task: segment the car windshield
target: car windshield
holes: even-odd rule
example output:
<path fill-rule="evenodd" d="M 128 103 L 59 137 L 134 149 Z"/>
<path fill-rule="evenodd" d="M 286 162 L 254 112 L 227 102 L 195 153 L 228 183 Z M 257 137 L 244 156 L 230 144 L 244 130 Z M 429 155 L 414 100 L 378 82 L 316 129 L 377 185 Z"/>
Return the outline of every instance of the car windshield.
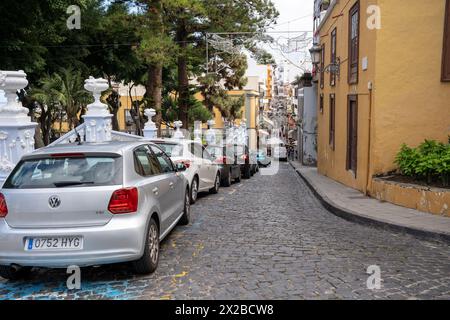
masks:
<path fill-rule="evenodd" d="M 208 153 L 213 157 L 215 158 L 222 157 L 223 155 L 223 148 L 218 146 L 208 146 L 207 149 Z"/>
<path fill-rule="evenodd" d="M 15 169 L 4 184 L 3 188 L 8 189 L 55 188 L 118 185 L 122 184 L 122 164 L 121 157 L 93 157 L 87 156 L 85 157 L 63 157 L 53 158 L 31 159 L 19 162 Z"/>
<path fill-rule="evenodd" d="M 170 157 L 181 157 L 183 154 L 183 146 L 179 144 L 161 143 L 155 143 Z"/>

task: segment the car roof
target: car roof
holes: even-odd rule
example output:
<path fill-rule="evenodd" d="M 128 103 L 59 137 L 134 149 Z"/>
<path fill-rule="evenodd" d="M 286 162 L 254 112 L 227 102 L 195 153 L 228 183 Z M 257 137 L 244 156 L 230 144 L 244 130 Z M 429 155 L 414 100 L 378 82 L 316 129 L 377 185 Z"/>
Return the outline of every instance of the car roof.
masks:
<path fill-rule="evenodd" d="M 142 141 L 115 141 L 100 143 L 83 143 L 79 145 L 78 143 L 62 144 L 40 148 L 29 154 L 29 156 L 45 155 L 49 154 L 66 153 L 72 152 L 87 153 L 111 153 L 122 154 L 129 149 L 133 149 L 138 146 L 145 144 L 150 144 L 150 141 L 140 140 Z"/>
<path fill-rule="evenodd" d="M 158 139 L 153 139 L 149 140 L 150 142 L 157 143 L 157 144 L 160 143 L 179 144 L 192 143 L 196 143 L 201 144 L 192 140 L 187 139 L 183 139 L 165 138 L 156 138 Z"/>

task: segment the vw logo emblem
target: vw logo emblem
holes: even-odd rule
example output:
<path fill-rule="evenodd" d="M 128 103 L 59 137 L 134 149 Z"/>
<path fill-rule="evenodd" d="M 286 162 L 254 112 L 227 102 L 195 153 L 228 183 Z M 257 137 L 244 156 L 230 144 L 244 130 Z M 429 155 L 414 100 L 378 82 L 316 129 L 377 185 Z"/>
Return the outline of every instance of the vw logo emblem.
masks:
<path fill-rule="evenodd" d="M 61 202 L 60 198 L 58 197 L 60 196 L 53 195 L 55 196 L 51 196 L 48 201 L 51 208 L 56 208 L 60 206 Z"/>

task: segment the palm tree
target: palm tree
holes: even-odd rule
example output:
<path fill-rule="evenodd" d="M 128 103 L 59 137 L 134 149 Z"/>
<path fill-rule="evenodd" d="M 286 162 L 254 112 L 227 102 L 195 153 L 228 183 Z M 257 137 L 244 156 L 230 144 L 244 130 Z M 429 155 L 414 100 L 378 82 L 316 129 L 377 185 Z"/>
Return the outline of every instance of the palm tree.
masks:
<path fill-rule="evenodd" d="M 62 104 L 64 108 L 67 115 L 69 127 L 70 130 L 79 125 L 80 121 L 78 116 L 83 106 L 87 105 L 92 99 L 91 95 L 83 87 L 84 81 L 80 71 L 75 71 L 71 68 L 66 69 L 61 69 L 60 74 L 56 74 L 54 75 L 58 80 L 61 84 L 59 93 L 61 94 L 62 98 Z"/>
<path fill-rule="evenodd" d="M 60 90 L 61 88 L 61 82 L 59 78 L 54 75 L 48 75 L 40 80 L 40 87 L 33 89 L 30 93 L 31 98 L 39 104 L 39 107 L 37 111 L 38 115 L 38 121 L 44 144 L 49 145 L 53 123 L 61 116 L 62 104 L 64 98 Z"/>

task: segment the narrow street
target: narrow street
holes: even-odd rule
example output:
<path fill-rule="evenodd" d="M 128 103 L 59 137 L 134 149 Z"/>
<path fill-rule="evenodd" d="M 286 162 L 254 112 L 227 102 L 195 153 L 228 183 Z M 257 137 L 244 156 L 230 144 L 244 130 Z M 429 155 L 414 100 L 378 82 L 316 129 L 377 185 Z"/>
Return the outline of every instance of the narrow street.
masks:
<path fill-rule="evenodd" d="M 203 195 L 192 209 L 192 223 L 186 227 L 177 227 L 162 244 L 159 268 L 153 275 L 145 277 L 135 276 L 126 264 L 82 269 L 82 290 L 67 291 L 65 270 L 34 270 L 30 279 L 18 282 L 0 281 L 0 298 L 5 299 L 225 299 L 374 299 L 380 298 L 397 299 L 450 299 L 450 257 L 448 245 L 423 241 L 410 236 L 372 228 L 346 221 L 326 211 L 289 164 L 281 163 L 279 175 L 271 176 L 257 175 L 250 180 L 221 189 L 218 195 Z M 366 286 L 368 275 L 366 271 L 369 265 L 377 265 L 381 268 L 382 288 L 378 290 L 369 290 Z"/>

